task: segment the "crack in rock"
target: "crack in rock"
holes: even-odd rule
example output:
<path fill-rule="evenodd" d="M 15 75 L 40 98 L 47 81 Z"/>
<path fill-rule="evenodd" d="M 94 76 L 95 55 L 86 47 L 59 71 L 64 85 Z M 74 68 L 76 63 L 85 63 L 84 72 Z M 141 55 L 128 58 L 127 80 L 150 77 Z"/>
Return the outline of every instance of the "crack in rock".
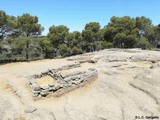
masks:
<path fill-rule="evenodd" d="M 53 120 L 56 120 L 56 118 L 53 112 L 50 112 L 50 114 L 53 118 Z"/>
<path fill-rule="evenodd" d="M 101 117 L 96 116 L 97 120 L 108 120 L 108 119 Z"/>
<path fill-rule="evenodd" d="M 141 91 L 150 97 L 155 101 L 158 106 L 159 104 L 159 103 L 156 97 L 146 90 L 143 89 L 131 83 L 129 85 L 136 89 Z"/>
<path fill-rule="evenodd" d="M 30 106 L 28 107 L 23 111 L 26 113 L 32 113 L 36 111 L 38 109 L 36 107 Z"/>
<path fill-rule="evenodd" d="M 123 107 L 121 108 L 122 114 L 122 120 L 125 120 L 124 108 Z"/>
<path fill-rule="evenodd" d="M 66 95 L 66 101 L 64 109 L 65 114 L 66 112 L 67 118 L 70 118 L 70 116 L 68 112 L 66 107 L 67 107 L 69 99 Z"/>

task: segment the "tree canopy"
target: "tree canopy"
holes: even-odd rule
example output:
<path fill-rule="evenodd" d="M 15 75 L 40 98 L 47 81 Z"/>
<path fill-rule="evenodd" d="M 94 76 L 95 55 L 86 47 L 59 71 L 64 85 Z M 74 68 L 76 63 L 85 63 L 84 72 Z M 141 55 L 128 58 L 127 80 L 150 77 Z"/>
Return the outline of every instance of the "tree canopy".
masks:
<path fill-rule="evenodd" d="M 68 27 L 64 25 L 57 25 L 59 26 L 52 25 L 49 29 L 49 33 L 45 36 L 41 36 L 42 32 L 44 29 L 38 20 L 38 16 L 33 16 L 28 13 L 24 13 L 23 15 L 16 17 L 11 15 L 7 15 L 4 11 L 0 10 L 0 58 L 7 59 L 29 60 L 47 58 L 64 57 L 90 52 L 111 48 L 140 48 L 145 49 L 160 48 L 160 25 L 153 25 L 152 20 L 148 18 L 143 16 L 133 17 L 128 16 L 118 17 L 115 16 L 111 17 L 110 22 L 103 27 L 102 28 L 98 22 L 90 22 L 85 25 L 83 31 L 76 31 L 70 32 Z"/>
<path fill-rule="evenodd" d="M 21 15 L 23 16 L 18 16 L 18 20 L 17 18 L 18 21 L 18 25 L 21 32 L 23 34 L 26 36 L 39 35 L 40 35 L 42 31 L 41 32 L 42 28 L 40 24 L 38 24 L 38 17 L 36 16 L 31 16 L 31 15 L 27 13 L 25 14 Z"/>

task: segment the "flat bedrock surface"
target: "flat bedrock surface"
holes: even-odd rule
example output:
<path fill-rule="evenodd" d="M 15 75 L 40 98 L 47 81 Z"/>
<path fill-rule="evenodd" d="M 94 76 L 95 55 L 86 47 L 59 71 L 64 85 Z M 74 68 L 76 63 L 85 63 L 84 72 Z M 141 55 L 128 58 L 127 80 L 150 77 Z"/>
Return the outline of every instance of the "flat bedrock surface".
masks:
<path fill-rule="evenodd" d="M 31 62 L 15 63 L 0 65 L 0 120 L 6 120 L 10 119 L 19 120 L 135 120 L 135 116 L 160 116 L 160 52 L 156 51 L 151 51 L 135 49 L 109 49 L 96 52 L 79 55 L 63 59 L 58 59 L 35 61 Z M 98 79 L 82 87 L 78 88 L 59 97 L 55 97 L 43 98 L 39 100 L 34 101 L 32 97 L 32 92 L 30 87 L 28 84 L 28 77 L 33 75 L 42 73 L 50 69 L 54 69 L 59 68 L 63 66 L 76 63 L 80 63 L 81 66 L 79 67 L 62 71 L 63 75 L 77 71 L 84 71 L 90 68 L 95 68 L 98 72 Z"/>

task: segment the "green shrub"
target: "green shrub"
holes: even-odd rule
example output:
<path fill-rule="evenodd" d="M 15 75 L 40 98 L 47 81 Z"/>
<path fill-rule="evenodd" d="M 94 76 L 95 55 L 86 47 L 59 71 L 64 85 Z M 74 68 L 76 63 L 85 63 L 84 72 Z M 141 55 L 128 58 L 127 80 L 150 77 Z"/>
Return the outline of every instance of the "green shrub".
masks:
<path fill-rule="evenodd" d="M 113 45 L 113 43 L 105 41 L 102 41 L 101 44 L 101 49 L 106 49 L 115 47 Z"/>
<path fill-rule="evenodd" d="M 142 36 L 141 36 L 137 44 L 137 47 L 144 49 L 151 49 L 151 45 L 148 40 L 148 39 Z"/>
<path fill-rule="evenodd" d="M 65 57 L 71 55 L 71 50 L 67 45 L 63 43 L 64 44 L 60 44 L 59 46 L 59 50 L 58 51 L 59 55 L 62 55 L 60 56 Z"/>
<path fill-rule="evenodd" d="M 72 51 L 72 55 L 76 55 L 81 54 L 83 53 L 82 49 L 75 46 L 76 47 L 73 47 Z"/>

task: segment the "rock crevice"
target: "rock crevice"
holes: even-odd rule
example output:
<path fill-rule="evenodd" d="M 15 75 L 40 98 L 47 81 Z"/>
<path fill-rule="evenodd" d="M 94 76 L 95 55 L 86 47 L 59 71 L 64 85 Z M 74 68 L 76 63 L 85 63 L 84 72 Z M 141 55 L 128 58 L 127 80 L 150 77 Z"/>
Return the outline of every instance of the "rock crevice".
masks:
<path fill-rule="evenodd" d="M 156 97 L 149 92 L 131 83 L 130 84 L 131 86 L 136 89 L 141 91 L 146 94 L 150 97 L 155 101 L 158 106 L 159 102 Z"/>

